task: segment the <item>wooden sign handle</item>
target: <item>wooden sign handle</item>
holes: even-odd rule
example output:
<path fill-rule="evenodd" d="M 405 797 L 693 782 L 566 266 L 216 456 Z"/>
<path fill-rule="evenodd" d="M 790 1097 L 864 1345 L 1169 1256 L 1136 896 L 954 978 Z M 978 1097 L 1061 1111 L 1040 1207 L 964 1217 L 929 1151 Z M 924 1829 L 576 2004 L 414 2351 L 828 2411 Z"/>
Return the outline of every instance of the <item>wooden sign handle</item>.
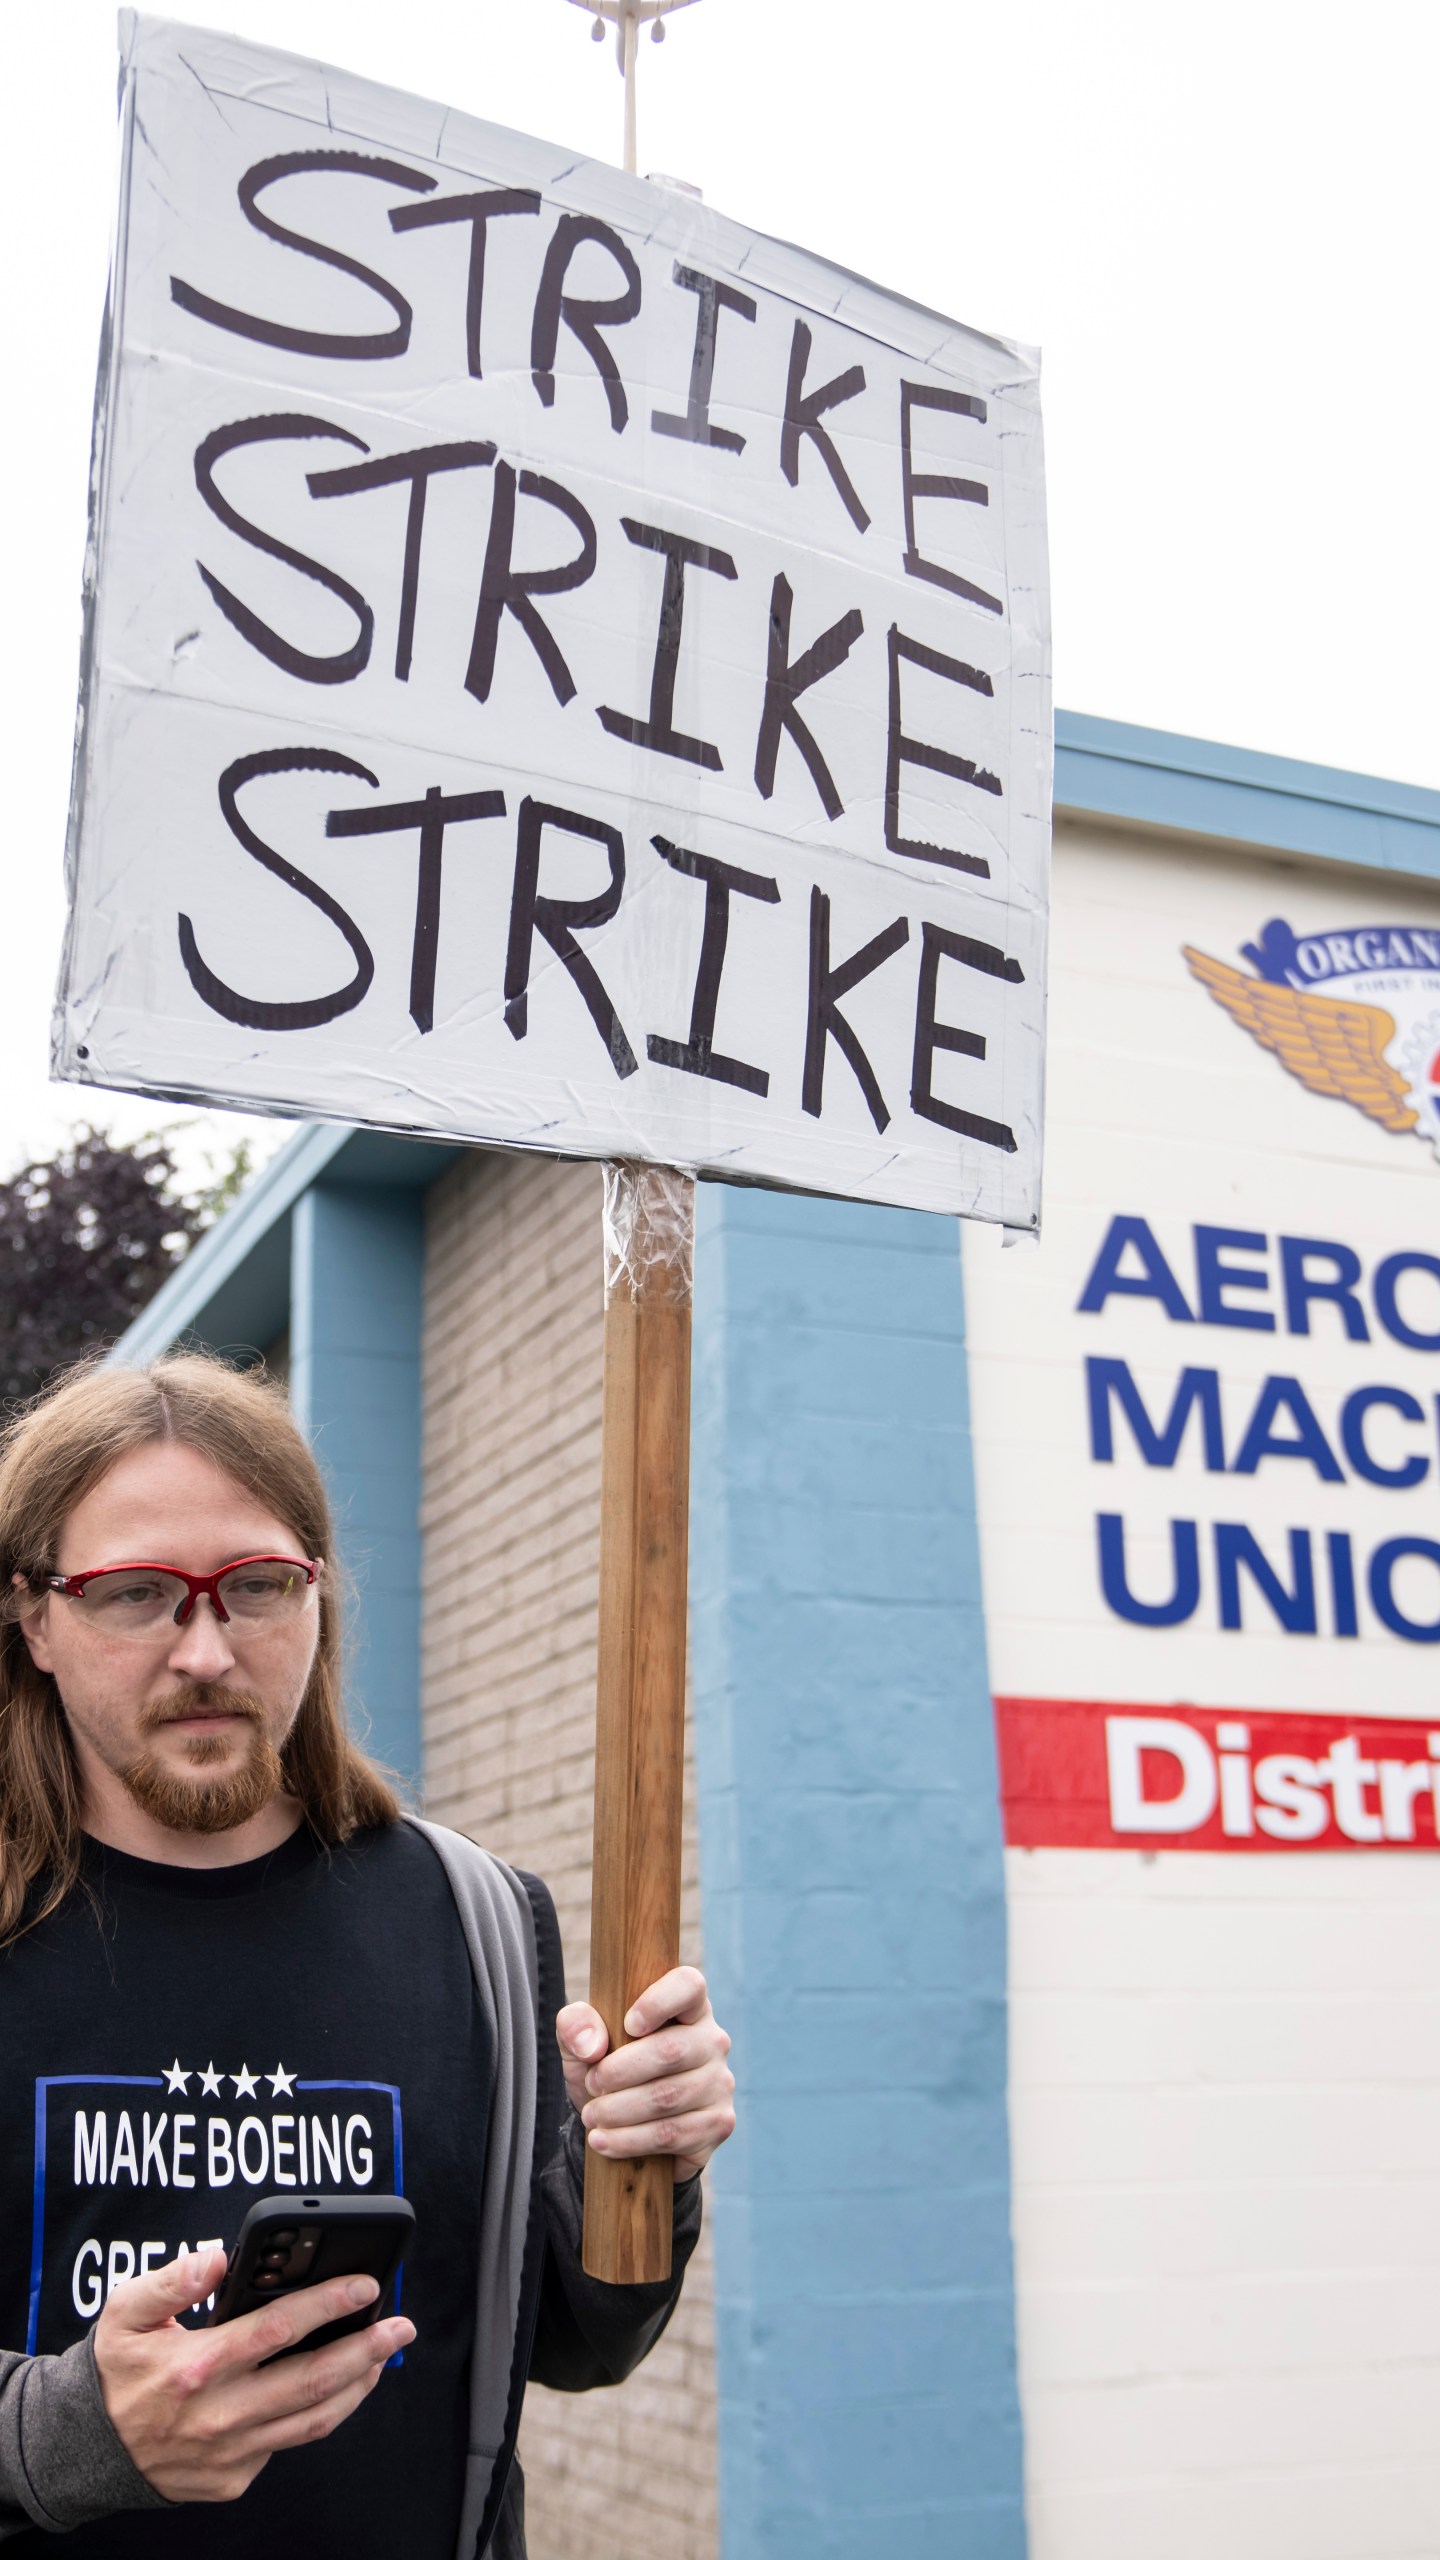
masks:
<path fill-rule="evenodd" d="M 606 1168 L 606 1261 L 595 1807 L 590 1999 L 605 2021 L 613 2050 L 626 2042 L 623 2019 L 638 1994 L 678 1962 L 686 1645 L 693 1181 L 667 1168 L 626 1164 Z M 655 2282 L 670 2275 L 673 2163 L 667 2156 L 620 2161 L 587 2151 L 582 2258 L 586 2273 L 612 2283 Z"/>

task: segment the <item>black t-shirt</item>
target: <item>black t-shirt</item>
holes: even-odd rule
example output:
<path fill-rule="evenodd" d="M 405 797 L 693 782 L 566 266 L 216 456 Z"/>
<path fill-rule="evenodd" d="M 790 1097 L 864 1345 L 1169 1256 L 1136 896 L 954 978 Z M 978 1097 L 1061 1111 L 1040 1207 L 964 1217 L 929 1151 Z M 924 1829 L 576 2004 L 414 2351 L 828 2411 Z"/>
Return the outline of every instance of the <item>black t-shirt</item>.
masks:
<path fill-rule="evenodd" d="M 324 1853 L 304 1827 L 267 1858 L 215 1871 L 155 1865 L 91 1845 L 86 1872 L 102 1912 L 81 1892 L 0 1960 L 0 2344 L 40 2353 L 63 2350 L 86 2333 L 111 2283 L 208 2241 L 230 2243 L 258 2197 L 303 2192 L 405 2193 L 418 2225 L 398 2291 L 419 2335 L 353 2416 L 325 2442 L 276 2454 L 240 2501 L 118 2515 L 65 2536 L 72 2560 L 292 2560 L 452 2560 L 463 2482 L 481 2188 L 493 2060 L 451 1891 L 424 1837 L 399 1824 Z"/>

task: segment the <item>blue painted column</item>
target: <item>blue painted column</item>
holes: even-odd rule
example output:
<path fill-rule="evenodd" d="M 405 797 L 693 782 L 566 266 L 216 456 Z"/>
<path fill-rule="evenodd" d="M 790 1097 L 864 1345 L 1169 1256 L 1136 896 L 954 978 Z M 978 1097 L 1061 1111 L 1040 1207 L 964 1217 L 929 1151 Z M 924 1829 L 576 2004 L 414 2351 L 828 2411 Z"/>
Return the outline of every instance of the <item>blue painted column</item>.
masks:
<path fill-rule="evenodd" d="M 718 2012 L 733 2029 L 743 2110 L 739 2132 L 714 2165 L 722 2549 L 726 2560 L 1021 2560 L 1025 2541 L 1009 2210 L 1004 1883 L 969 1440 L 961 1271 L 953 1221 L 727 1188 L 701 1186 L 697 1219 L 692 1601 L 705 1952 Z"/>
<path fill-rule="evenodd" d="M 291 1398 L 296 1416 L 316 1447 L 335 1505 L 342 1560 L 353 1587 L 348 1692 L 353 1729 L 378 1758 L 418 1784 L 421 1763 L 419 1680 L 420 1578 L 420 1355 L 424 1237 L 423 1194 L 412 1187 L 314 1185 L 296 1200 L 292 1233 L 291 1316 Z"/>

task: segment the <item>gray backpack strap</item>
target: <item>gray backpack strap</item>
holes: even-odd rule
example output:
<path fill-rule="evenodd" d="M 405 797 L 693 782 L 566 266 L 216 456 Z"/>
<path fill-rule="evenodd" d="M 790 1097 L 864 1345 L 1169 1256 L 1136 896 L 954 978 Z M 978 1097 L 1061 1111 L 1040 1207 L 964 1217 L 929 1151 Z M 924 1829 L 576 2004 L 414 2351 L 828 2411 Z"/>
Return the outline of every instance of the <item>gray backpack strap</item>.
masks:
<path fill-rule="evenodd" d="M 553 1901 L 543 1881 L 521 1870 L 516 1874 L 530 1901 L 536 1937 L 539 2032 L 535 2142 L 528 2223 L 524 2250 L 519 2317 L 514 2339 L 504 2439 L 469 2560 L 481 2560 L 497 2533 L 508 2483 L 514 2478 L 524 2497 L 514 2460 L 549 2246 L 541 2176 L 559 2147 L 566 2100 L 563 2070 L 555 2034 L 556 2017 L 565 2000 L 562 1943 Z M 523 2548 L 523 2505 L 519 2542 Z"/>
<path fill-rule="evenodd" d="M 495 2073 L 483 2180 L 469 2445 L 457 2553 L 473 2553 L 495 2473 L 507 2446 L 512 2361 L 521 2313 L 525 2249 L 530 2213 L 539 2080 L 537 1943 L 530 1896 L 513 1870 L 462 1835 L 414 1817 L 405 1817 L 438 1856 L 453 1891 L 494 2053 Z"/>

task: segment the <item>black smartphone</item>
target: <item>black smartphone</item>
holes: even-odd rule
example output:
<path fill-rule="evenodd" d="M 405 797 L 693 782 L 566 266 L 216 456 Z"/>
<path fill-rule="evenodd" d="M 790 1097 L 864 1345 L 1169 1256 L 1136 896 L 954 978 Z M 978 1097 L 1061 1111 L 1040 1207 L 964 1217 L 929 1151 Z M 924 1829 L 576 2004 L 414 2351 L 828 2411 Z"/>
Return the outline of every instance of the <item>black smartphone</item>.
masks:
<path fill-rule="evenodd" d="M 414 2232 L 415 2214 L 406 2199 L 393 2195 L 264 2198 L 250 2207 L 228 2258 L 227 2270 L 210 2317 L 211 2325 L 238 2318 L 287 2293 L 336 2278 L 371 2274 L 381 2288 L 373 2304 L 319 2327 L 280 2355 L 310 2351 L 372 2324 L 395 2307 L 388 2296 Z"/>

